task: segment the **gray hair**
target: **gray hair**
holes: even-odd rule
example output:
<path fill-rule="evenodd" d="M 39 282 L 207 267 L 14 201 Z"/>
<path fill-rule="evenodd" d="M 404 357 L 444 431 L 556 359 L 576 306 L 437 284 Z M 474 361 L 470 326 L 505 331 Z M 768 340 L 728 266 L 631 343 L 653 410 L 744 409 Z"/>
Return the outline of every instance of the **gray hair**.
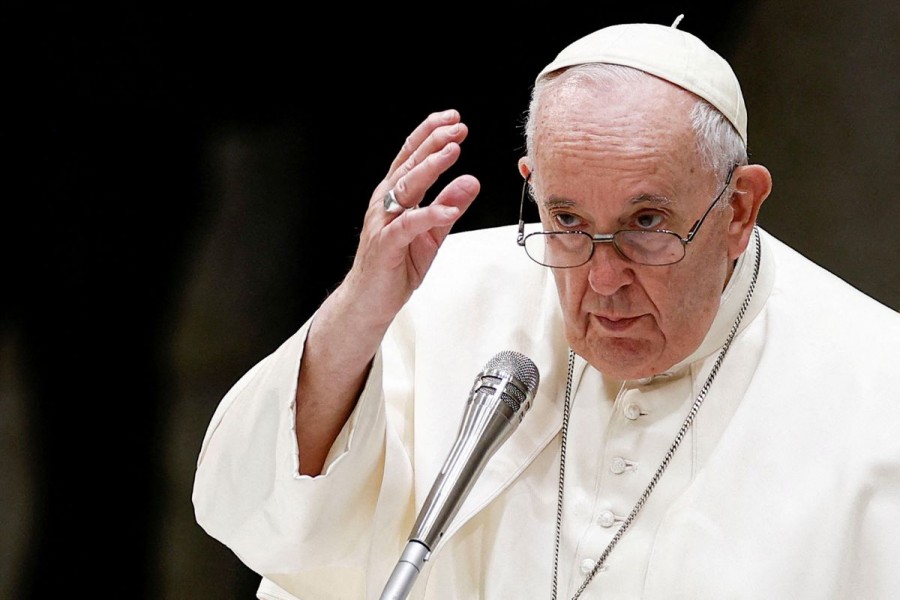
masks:
<path fill-rule="evenodd" d="M 747 165 L 748 158 L 746 146 L 733 125 L 715 108 L 702 98 L 697 98 L 690 115 L 692 128 L 695 133 L 698 151 L 703 165 L 711 170 L 720 179 L 724 179 L 733 165 Z M 583 74 L 593 81 L 608 84 L 632 83 L 640 79 L 653 76 L 641 71 L 630 67 L 600 63 L 571 66 L 567 71 Z M 559 74 L 555 73 L 544 77 L 537 81 L 533 89 L 524 127 L 527 155 L 534 158 L 535 117 L 538 113 L 541 98 L 545 90 L 552 86 Z"/>

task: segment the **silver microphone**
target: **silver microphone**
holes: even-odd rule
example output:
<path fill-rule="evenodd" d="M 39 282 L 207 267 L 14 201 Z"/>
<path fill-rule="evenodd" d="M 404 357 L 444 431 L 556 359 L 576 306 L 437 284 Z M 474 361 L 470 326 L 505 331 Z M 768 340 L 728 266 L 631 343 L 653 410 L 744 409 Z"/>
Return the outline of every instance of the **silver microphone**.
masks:
<path fill-rule="evenodd" d="M 533 362 L 525 356 L 513 351 L 500 351 L 488 362 L 477 376 L 469 396 L 456 440 L 427 497 L 409 536 L 407 544 L 382 593 L 381 600 L 402 600 L 407 597 L 422 567 L 445 532 L 489 459 L 518 426 L 531 406 L 539 381 L 539 373 Z"/>

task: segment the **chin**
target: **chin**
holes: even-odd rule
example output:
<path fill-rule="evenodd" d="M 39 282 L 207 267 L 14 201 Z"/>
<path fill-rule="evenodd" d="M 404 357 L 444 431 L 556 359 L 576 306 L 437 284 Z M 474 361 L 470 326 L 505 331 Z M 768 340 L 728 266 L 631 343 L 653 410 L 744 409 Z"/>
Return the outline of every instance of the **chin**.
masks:
<path fill-rule="evenodd" d="M 600 366 L 599 371 L 604 375 L 614 379 L 623 380 L 632 380 L 650 377 L 658 373 L 660 371 L 649 368 L 644 365 L 627 365 L 607 363 Z"/>
<path fill-rule="evenodd" d="M 635 379 L 647 377 L 659 373 L 662 369 L 657 368 L 661 350 L 647 340 L 624 338 L 605 338 L 590 342 L 585 346 L 573 345 L 574 350 L 603 374 L 618 379 Z"/>

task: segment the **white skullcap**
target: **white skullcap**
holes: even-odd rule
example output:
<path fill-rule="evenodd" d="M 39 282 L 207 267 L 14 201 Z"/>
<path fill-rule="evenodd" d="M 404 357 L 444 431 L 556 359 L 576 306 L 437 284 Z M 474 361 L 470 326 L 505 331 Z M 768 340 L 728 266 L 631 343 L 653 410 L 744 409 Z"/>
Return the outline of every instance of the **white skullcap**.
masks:
<path fill-rule="evenodd" d="M 678 20 L 671 27 L 655 24 L 625 24 L 606 27 L 579 39 L 562 50 L 553 61 L 540 72 L 537 79 L 560 68 L 589 63 L 606 63 L 632 67 L 666 80 L 701 97 L 720 111 L 734 126 L 746 145 L 747 141 L 747 113 L 739 82 L 730 65 L 696 36 L 676 28 Z"/>

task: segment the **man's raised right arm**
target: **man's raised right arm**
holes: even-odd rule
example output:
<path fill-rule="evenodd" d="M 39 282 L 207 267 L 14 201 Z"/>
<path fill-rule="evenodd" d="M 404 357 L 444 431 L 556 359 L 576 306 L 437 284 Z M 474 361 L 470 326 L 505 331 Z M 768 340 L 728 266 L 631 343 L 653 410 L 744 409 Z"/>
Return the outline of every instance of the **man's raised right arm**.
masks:
<path fill-rule="evenodd" d="M 373 358 L 391 322 L 421 283 L 452 226 L 470 206 L 480 189 L 479 181 L 470 175 L 461 175 L 444 186 L 427 206 L 398 213 L 389 213 L 384 209 L 383 198 L 393 188 L 397 201 L 406 208 L 418 206 L 439 177 L 456 162 L 460 154 L 460 144 L 469 132 L 456 110 L 431 114 L 410 134 L 381 183 L 376 187 L 367 209 L 354 261 L 345 279 L 322 304 L 310 326 L 299 371 L 296 408 L 296 427 L 301 474 L 320 475 L 329 450 L 351 413 L 368 376 Z M 355 161 L 365 159 L 366 148 L 362 148 L 363 157 L 354 156 Z"/>

